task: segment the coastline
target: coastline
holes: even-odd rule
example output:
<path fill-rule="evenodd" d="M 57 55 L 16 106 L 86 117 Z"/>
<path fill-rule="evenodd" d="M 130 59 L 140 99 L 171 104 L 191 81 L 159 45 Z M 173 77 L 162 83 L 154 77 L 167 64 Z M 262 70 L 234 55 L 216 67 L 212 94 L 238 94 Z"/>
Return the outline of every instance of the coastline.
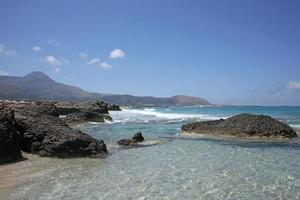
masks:
<path fill-rule="evenodd" d="M 67 199 L 71 197 L 75 199 L 83 199 L 87 197 L 100 197 L 104 199 L 126 199 L 130 198 L 139 199 L 151 199 L 166 196 L 172 199 L 180 199 L 182 193 L 187 199 L 202 198 L 224 199 L 226 191 L 232 191 L 233 196 L 238 197 L 240 191 L 244 191 L 246 199 L 255 194 L 265 200 L 272 196 L 295 197 L 299 192 L 295 191 L 300 180 L 298 174 L 299 168 L 299 156 L 300 141 L 294 140 L 271 140 L 247 138 L 225 137 L 179 132 L 181 125 L 197 119 L 174 120 L 170 123 L 168 119 L 150 115 L 148 111 L 139 114 L 122 111 L 110 112 L 116 123 L 89 122 L 78 124 L 70 128 L 81 130 L 97 138 L 101 138 L 106 142 L 109 152 L 104 159 L 86 157 L 82 158 L 68 158 L 42 157 L 38 155 L 22 153 L 27 160 L 0 166 L 0 199 L 38 199 L 42 197 L 50 199 Z M 140 143 L 140 146 L 126 147 L 120 147 L 116 142 L 122 138 L 130 138 L 135 131 L 142 131 L 146 141 Z M 157 108 L 151 108 L 152 111 L 159 112 L 175 113 L 179 117 L 186 116 L 190 108 L 181 113 L 177 110 L 161 110 Z M 197 112 L 201 113 L 203 108 L 197 108 Z M 170 118 L 174 116 L 163 115 Z M 275 192 L 272 188 L 276 188 Z"/>

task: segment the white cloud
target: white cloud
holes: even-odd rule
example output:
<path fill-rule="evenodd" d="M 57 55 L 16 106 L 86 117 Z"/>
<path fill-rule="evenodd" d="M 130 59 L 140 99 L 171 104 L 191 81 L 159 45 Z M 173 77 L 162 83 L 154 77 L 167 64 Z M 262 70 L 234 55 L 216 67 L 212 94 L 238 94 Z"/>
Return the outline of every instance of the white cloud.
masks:
<path fill-rule="evenodd" d="M 69 60 L 66 59 L 66 58 L 62 58 L 60 59 L 62 63 L 63 62 L 65 64 L 69 64 Z"/>
<path fill-rule="evenodd" d="M 16 54 L 16 50 L 4 48 L 6 47 L 4 45 L 0 43 L 0 54 L 8 56 L 15 55 Z"/>
<path fill-rule="evenodd" d="M 116 49 L 110 52 L 110 58 L 114 59 L 119 58 L 124 58 L 125 56 L 125 52 L 123 50 L 119 49 Z"/>
<path fill-rule="evenodd" d="M 8 76 L 9 75 L 6 71 L 0 70 L 0 75 L 3 76 Z"/>
<path fill-rule="evenodd" d="M 82 52 L 78 55 L 82 58 L 87 58 L 88 56 L 88 54 L 84 52 Z"/>
<path fill-rule="evenodd" d="M 49 64 L 54 66 L 58 66 L 62 65 L 62 62 L 54 57 L 55 56 L 48 56 L 44 59 L 42 59 L 42 61 L 47 62 Z"/>
<path fill-rule="evenodd" d="M 38 46 L 34 46 L 33 48 L 32 46 L 32 50 L 36 52 L 38 52 L 42 50 L 42 48 Z"/>
<path fill-rule="evenodd" d="M 102 61 L 98 58 L 94 58 L 87 62 L 88 65 L 93 65 L 103 68 L 109 68 L 113 67 L 109 64 L 105 62 L 100 62 Z"/>
<path fill-rule="evenodd" d="M 54 72 L 57 73 L 61 71 L 61 69 L 59 68 L 55 68 Z"/>
<path fill-rule="evenodd" d="M 53 56 L 48 56 L 43 59 L 40 59 L 40 61 L 45 62 L 51 65 L 56 66 L 60 66 L 64 64 L 69 64 L 69 60 L 68 60 L 65 58 L 56 58 Z"/>
<path fill-rule="evenodd" d="M 95 58 L 91 59 L 91 60 L 87 62 L 87 64 L 92 65 L 100 65 L 101 61 L 99 58 Z"/>
<path fill-rule="evenodd" d="M 48 42 L 47 43 L 53 46 L 60 46 L 60 43 L 58 41 L 54 40 L 48 40 Z"/>
<path fill-rule="evenodd" d="M 288 81 L 287 88 L 290 89 L 300 89 L 300 82 L 296 82 L 290 81 L 289 83 Z"/>
<path fill-rule="evenodd" d="M 100 67 L 105 68 L 109 68 L 113 67 L 109 64 L 105 62 L 104 62 L 100 64 Z"/>

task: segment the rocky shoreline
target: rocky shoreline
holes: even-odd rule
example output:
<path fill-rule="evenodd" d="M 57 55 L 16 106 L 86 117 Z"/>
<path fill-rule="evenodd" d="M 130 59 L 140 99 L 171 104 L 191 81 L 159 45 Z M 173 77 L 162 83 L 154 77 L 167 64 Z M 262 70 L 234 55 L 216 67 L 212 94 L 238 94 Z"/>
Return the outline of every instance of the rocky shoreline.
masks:
<path fill-rule="evenodd" d="M 93 157 L 101 155 L 106 155 L 108 151 L 103 140 L 94 138 L 87 134 L 71 127 L 77 124 L 86 123 L 90 121 L 97 122 L 112 121 L 109 111 L 120 110 L 119 106 L 112 104 L 108 104 L 102 101 L 74 102 L 43 101 L 31 102 L 20 102 L 0 101 L 0 164 L 17 161 L 22 159 L 22 152 L 43 156 L 64 158 L 75 157 Z M 282 140 L 297 137 L 296 132 L 289 126 L 269 116 L 248 114 L 241 114 L 225 119 L 195 122 L 181 126 L 181 136 L 203 136 L 241 138 L 246 139 L 253 138 Z M 120 139 L 117 144 L 124 147 L 138 147 L 144 140 L 142 133 L 138 132 L 130 139 Z"/>
<path fill-rule="evenodd" d="M 187 135 L 196 136 L 198 135 L 215 136 L 242 138 L 250 138 L 273 139 L 288 139 L 297 137 L 296 132 L 289 126 L 269 116 L 264 115 L 244 114 L 240 114 L 226 119 L 215 120 L 209 121 L 203 121 L 187 124 L 181 127 L 182 132 L 181 133 L 182 136 L 189 136 Z"/>
<path fill-rule="evenodd" d="M 81 157 L 103 155 L 108 152 L 104 141 L 96 139 L 81 131 L 72 129 L 69 124 L 79 123 L 96 120 L 103 123 L 106 119 L 112 120 L 109 114 L 109 110 L 120 110 L 119 106 L 105 103 L 103 101 L 83 102 L 78 103 L 70 102 L 53 102 L 49 101 L 39 102 L 10 102 L 0 102 L 0 163 L 13 162 L 22 159 L 22 155 L 21 151 L 42 156 L 66 158 L 71 157 Z M 65 115 L 65 118 L 60 118 L 59 115 Z"/>

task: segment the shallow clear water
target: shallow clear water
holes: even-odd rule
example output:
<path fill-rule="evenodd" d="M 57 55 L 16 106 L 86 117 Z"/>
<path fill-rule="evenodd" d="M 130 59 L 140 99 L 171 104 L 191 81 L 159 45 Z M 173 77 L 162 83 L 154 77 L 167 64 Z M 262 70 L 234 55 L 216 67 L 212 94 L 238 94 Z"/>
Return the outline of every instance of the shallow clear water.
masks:
<path fill-rule="evenodd" d="M 110 153 L 106 158 L 98 159 L 85 158 L 75 159 L 61 159 L 41 158 L 37 156 L 26 155 L 29 159 L 25 161 L 0 167 L 0 199 L 256 199 L 300 199 L 300 143 L 299 139 L 288 142 L 269 142 L 229 141 L 205 139 L 190 139 L 177 137 L 181 125 L 190 121 L 228 117 L 237 113 L 246 112 L 268 114 L 294 126 L 298 126 L 300 118 L 300 107 L 235 107 L 203 108 L 188 107 L 182 108 L 174 107 L 172 108 L 153 108 L 125 109 L 121 112 L 112 112 L 115 123 L 98 124 L 93 123 L 80 129 L 98 138 L 104 139 L 108 146 Z M 144 147 L 127 149 L 118 147 L 116 143 L 118 139 L 131 136 L 138 131 L 142 131 L 146 139 Z M 5 188 L 4 183 L 9 183 Z"/>

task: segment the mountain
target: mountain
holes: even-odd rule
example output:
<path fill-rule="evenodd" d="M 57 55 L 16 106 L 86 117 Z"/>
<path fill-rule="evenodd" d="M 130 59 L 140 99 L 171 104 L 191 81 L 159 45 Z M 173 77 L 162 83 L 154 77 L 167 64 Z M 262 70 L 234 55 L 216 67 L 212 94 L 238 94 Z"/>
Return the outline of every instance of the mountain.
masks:
<path fill-rule="evenodd" d="M 105 101 L 119 105 L 130 106 L 164 106 L 181 105 L 185 106 L 198 105 L 206 105 L 211 104 L 206 100 L 198 97 L 194 97 L 179 95 L 171 97 L 163 98 L 158 98 L 149 96 L 141 97 L 129 95 L 109 95 L 89 92 L 84 90 L 80 88 L 69 85 L 56 82 L 47 75 L 42 72 L 33 72 L 29 74 L 22 77 L 8 76 L 0 76 L 0 99 L 15 100 L 68 100 L 79 101 L 101 99 Z"/>
<path fill-rule="evenodd" d="M 36 99 L 59 100 L 78 100 L 89 99 L 93 97 L 92 94 L 77 87 L 59 83 L 55 81 L 48 76 L 42 72 L 34 72 L 22 77 L 4 76 L 0 76 L 0 86 L 4 86 L 6 87 L 11 86 L 15 86 L 14 91 L 18 91 L 20 92 L 14 97 L 8 99 Z M 5 97 L 6 92 L 2 91 L 0 98 Z M 7 93 L 10 93 L 10 90 L 7 90 Z"/>
<path fill-rule="evenodd" d="M 11 100 L 16 99 L 35 99 L 34 96 L 27 93 L 20 88 L 16 86 L 12 85 L 0 85 L 0 99 L 7 99 Z"/>
<path fill-rule="evenodd" d="M 142 97 L 138 96 L 126 95 L 107 95 L 102 97 L 103 100 L 119 105 L 132 106 L 182 106 L 203 105 L 210 105 L 210 104 L 207 100 L 197 97 L 193 97 L 181 95 L 179 95 L 171 97 L 164 98 L 160 98 L 149 96 Z"/>

